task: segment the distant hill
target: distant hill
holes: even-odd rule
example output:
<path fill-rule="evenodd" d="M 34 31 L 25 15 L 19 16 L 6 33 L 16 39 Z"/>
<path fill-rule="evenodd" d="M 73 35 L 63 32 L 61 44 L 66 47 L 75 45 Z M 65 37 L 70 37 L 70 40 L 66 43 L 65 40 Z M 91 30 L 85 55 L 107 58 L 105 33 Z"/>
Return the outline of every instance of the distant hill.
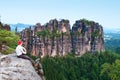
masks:
<path fill-rule="evenodd" d="M 107 28 L 103 27 L 104 29 L 104 33 L 113 33 L 120 34 L 120 28 L 119 27 L 117 28 Z"/>
<path fill-rule="evenodd" d="M 104 29 L 104 45 L 106 50 L 109 50 L 116 51 L 116 49 L 120 47 L 120 28 L 113 28 L 111 29 Z M 118 53 L 118 52 L 117 51 L 117 53 Z"/>
<path fill-rule="evenodd" d="M 113 29 L 104 28 L 104 38 L 106 42 L 106 40 L 115 39 L 119 39 L 120 41 L 120 28 L 111 28 Z"/>
<path fill-rule="evenodd" d="M 18 24 L 9 24 L 11 28 L 11 31 L 15 31 L 16 26 L 18 29 L 18 31 L 22 31 L 22 30 L 31 26 L 34 26 L 30 24 L 16 23 Z"/>

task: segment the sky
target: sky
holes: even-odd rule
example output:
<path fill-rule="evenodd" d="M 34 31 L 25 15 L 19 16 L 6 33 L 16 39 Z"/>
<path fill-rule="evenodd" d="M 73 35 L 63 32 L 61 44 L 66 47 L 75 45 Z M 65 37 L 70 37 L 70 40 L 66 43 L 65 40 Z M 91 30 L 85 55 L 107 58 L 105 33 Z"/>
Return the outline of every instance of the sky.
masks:
<path fill-rule="evenodd" d="M 97 22 L 105 28 L 116 28 L 120 27 L 120 0 L 0 0 L 0 16 L 1 22 L 9 24 L 14 24 L 18 23 L 31 24 L 41 23 L 42 25 L 48 22 L 50 21 L 48 20 L 55 19 L 59 20 L 64 19 L 68 19 L 70 22 L 71 27 L 75 22 L 77 20 L 79 20 L 83 18 Z"/>

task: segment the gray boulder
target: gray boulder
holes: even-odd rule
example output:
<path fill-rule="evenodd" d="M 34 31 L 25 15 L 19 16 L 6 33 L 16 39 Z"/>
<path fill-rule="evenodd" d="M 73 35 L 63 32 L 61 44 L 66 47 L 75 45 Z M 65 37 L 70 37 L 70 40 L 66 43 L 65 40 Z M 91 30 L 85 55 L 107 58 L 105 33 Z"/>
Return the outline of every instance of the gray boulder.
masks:
<path fill-rule="evenodd" d="M 15 54 L 11 54 L 7 55 L 0 55 L 0 80 L 42 80 L 42 79 L 36 72 L 30 61 L 28 60 L 23 59 L 19 58 L 16 57 Z"/>

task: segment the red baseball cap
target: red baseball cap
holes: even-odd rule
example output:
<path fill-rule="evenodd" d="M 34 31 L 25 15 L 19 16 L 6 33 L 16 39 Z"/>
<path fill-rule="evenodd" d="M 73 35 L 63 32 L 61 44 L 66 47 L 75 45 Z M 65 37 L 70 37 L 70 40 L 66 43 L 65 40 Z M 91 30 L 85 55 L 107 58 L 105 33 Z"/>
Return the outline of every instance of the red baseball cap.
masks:
<path fill-rule="evenodd" d="M 23 43 L 22 40 L 19 40 L 18 42 L 18 46 L 19 45 Z"/>

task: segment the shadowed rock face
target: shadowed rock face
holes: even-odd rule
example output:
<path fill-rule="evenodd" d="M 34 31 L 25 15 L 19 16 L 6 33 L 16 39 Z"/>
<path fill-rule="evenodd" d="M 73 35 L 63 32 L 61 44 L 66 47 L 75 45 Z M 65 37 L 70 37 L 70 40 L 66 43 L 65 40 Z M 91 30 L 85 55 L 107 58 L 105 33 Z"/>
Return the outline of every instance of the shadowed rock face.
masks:
<path fill-rule="evenodd" d="M 0 80 L 42 80 L 40 76 L 37 74 L 30 61 L 15 57 L 15 55 L 14 54 L 6 55 L 1 55 L 0 53 Z"/>
<path fill-rule="evenodd" d="M 25 46 L 28 51 L 29 52 L 34 55 L 43 57 L 44 56 L 48 55 L 53 56 L 57 55 L 62 56 L 63 56 L 69 53 L 74 52 L 76 54 L 81 55 L 85 53 L 85 52 L 89 52 L 102 51 L 104 50 L 104 43 L 103 34 L 103 30 L 102 26 L 97 23 L 93 22 L 94 21 L 80 20 L 76 21 L 71 30 L 70 27 L 69 20 L 66 20 L 62 19 L 61 21 L 57 21 L 55 18 L 54 20 L 50 20 L 49 23 L 44 24 L 46 25 L 41 25 L 38 23 L 34 26 L 26 29 L 21 32 L 21 36 L 24 42 Z"/>

